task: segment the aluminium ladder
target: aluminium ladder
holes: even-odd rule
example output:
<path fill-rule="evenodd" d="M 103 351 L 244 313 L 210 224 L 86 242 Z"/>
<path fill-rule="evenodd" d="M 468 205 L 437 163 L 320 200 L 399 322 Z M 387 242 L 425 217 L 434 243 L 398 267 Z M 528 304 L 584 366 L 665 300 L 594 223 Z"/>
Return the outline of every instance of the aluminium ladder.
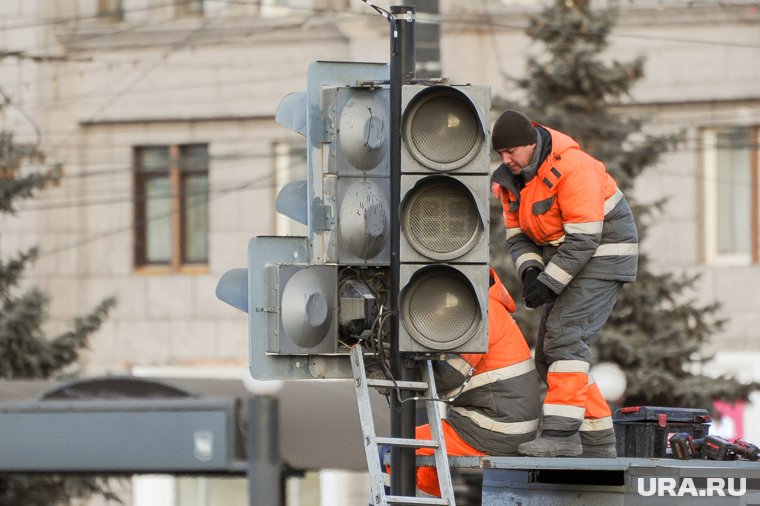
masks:
<path fill-rule="evenodd" d="M 351 348 L 351 362 L 366 456 L 371 483 L 372 494 L 370 500 L 372 506 L 386 506 L 392 504 L 455 506 L 453 488 L 448 458 L 442 433 L 441 414 L 436 404 L 438 397 L 433 379 L 432 362 L 427 360 L 423 372 L 424 382 L 367 379 L 361 345 L 357 344 Z M 386 494 L 382 478 L 383 473 L 377 446 L 382 445 L 410 448 L 434 448 L 434 460 L 442 498 L 432 497 L 395 496 Z M 422 397 L 425 403 L 432 436 L 432 440 L 423 440 L 376 436 L 369 394 L 369 387 L 376 388 L 387 388 L 422 392 Z"/>

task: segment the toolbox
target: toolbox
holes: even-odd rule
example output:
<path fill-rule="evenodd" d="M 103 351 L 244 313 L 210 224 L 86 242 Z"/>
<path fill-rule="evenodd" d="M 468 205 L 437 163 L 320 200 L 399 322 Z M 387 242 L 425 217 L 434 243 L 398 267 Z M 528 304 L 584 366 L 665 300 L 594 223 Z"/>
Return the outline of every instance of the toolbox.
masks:
<path fill-rule="evenodd" d="M 687 433 L 695 439 L 701 438 L 707 435 L 711 421 L 708 411 L 704 409 L 643 406 L 617 408 L 613 416 L 617 453 L 618 457 L 676 458 L 669 444 L 670 437 L 678 433 Z"/>

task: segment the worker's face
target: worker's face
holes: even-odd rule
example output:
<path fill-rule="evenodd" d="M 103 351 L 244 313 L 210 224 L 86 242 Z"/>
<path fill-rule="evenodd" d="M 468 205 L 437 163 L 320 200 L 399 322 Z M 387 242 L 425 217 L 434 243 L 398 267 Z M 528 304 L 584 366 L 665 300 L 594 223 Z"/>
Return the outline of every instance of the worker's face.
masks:
<path fill-rule="evenodd" d="M 497 151 L 503 164 L 509 169 L 512 174 L 517 175 L 521 174 L 522 170 L 530 164 L 536 144 L 534 144 L 499 150 Z"/>

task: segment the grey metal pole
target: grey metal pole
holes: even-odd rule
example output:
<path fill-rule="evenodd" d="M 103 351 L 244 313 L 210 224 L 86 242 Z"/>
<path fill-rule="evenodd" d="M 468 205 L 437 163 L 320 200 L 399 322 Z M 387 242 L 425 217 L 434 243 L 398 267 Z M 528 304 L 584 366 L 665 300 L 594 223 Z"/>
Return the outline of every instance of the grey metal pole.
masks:
<path fill-rule="evenodd" d="M 259 395 L 248 399 L 246 403 L 247 427 L 248 492 L 249 498 L 249 506 L 284 506 L 282 488 L 282 468 L 280 459 L 278 439 L 279 435 L 279 402 L 276 397 L 265 395 Z"/>
<path fill-rule="evenodd" d="M 399 253 L 400 231 L 400 219 L 399 215 L 401 168 L 401 112 L 403 84 L 410 82 L 414 78 L 415 66 L 415 52 L 414 48 L 415 32 L 415 9 L 411 6 L 391 6 L 391 11 L 390 102 L 391 133 L 390 146 L 391 196 L 391 299 L 394 311 L 391 320 L 391 371 L 395 377 L 404 380 L 414 380 L 414 364 L 399 351 L 399 306 L 400 260 Z M 415 454 L 414 449 L 393 447 L 391 451 L 391 495 L 414 496 L 416 487 Z M 414 438 L 415 422 L 415 405 L 414 401 L 402 402 L 394 394 L 390 398 L 391 422 L 391 437 Z M 412 393 L 408 391 L 401 391 L 402 400 L 411 397 Z"/>

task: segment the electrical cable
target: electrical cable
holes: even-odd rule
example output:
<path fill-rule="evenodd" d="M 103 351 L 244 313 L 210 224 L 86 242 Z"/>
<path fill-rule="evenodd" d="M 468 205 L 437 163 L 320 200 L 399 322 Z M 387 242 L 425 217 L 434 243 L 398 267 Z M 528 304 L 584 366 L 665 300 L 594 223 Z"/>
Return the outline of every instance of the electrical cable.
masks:
<path fill-rule="evenodd" d="M 394 13 L 393 13 L 374 4 L 369 0 L 360 0 L 364 3 L 370 7 L 374 10 L 379 14 L 388 20 L 392 27 L 392 43 L 391 54 L 395 54 L 396 52 L 398 41 L 398 30 L 397 19 Z"/>
<path fill-rule="evenodd" d="M 166 213 L 139 220 L 135 220 L 129 225 L 101 232 L 63 246 L 42 252 L 37 257 L 42 258 L 83 246 L 100 239 L 128 231 L 130 231 L 151 221 L 167 218 L 178 212 L 173 210 Z M 260 178 L 252 179 L 245 183 L 226 190 L 215 195 L 214 199 L 224 196 L 230 193 L 246 189 L 254 184 Z M 187 207 L 191 209 L 194 207 L 206 204 L 213 199 L 209 199 Z"/>

